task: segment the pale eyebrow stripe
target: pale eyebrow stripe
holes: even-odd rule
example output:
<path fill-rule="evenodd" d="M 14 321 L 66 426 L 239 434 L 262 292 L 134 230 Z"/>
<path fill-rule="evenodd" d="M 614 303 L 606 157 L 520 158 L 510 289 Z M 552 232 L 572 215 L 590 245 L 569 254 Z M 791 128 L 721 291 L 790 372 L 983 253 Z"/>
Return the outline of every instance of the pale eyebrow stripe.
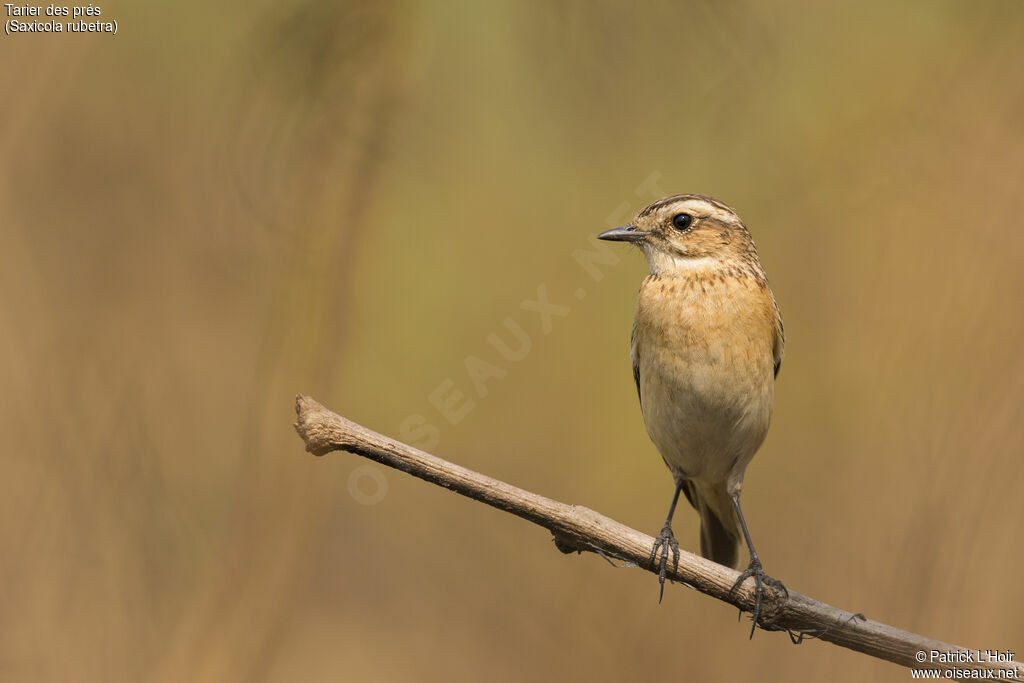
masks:
<path fill-rule="evenodd" d="M 699 200 L 704 202 L 721 211 L 731 214 L 736 214 L 730 207 L 719 201 L 706 195 L 698 194 L 679 194 L 663 198 L 645 207 L 638 215 L 638 217 L 645 217 L 663 207 L 676 202 L 684 200 Z"/>

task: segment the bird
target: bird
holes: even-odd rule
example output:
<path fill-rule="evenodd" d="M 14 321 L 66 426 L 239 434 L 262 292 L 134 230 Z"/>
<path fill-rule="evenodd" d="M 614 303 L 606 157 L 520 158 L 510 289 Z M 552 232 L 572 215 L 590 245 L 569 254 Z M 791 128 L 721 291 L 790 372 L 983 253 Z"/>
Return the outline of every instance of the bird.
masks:
<path fill-rule="evenodd" d="M 751 637 L 758 621 L 765 586 L 789 593 L 781 582 L 765 574 L 742 513 L 740 498 L 745 470 L 766 437 L 773 412 L 774 386 L 784 356 L 785 336 L 782 318 L 750 233 L 733 208 L 707 195 L 680 194 L 661 198 L 638 212 L 630 224 L 599 233 L 598 239 L 632 244 L 640 248 L 650 269 L 640 288 L 630 344 L 630 357 L 642 415 L 649 436 L 673 476 L 675 486 L 666 521 L 653 546 L 649 562 L 659 573 L 659 603 L 663 597 L 669 554 L 677 568 L 680 550 L 671 525 L 681 492 L 700 515 L 700 554 L 713 561 L 739 570 L 740 543 L 746 544 L 750 562 L 732 587 L 732 592 L 750 577 L 754 580 L 755 596 Z"/>

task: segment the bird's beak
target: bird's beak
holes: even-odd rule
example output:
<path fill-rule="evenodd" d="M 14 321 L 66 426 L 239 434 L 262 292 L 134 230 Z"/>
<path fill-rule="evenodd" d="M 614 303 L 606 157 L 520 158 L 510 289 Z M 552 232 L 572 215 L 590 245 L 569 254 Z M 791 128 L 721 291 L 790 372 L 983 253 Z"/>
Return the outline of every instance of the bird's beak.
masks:
<path fill-rule="evenodd" d="M 651 233 L 639 230 L 631 224 L 614 228 L 601 233 L 596 237 L 601 240 L 627 242 L 636 243 L 642 241 Z"/>

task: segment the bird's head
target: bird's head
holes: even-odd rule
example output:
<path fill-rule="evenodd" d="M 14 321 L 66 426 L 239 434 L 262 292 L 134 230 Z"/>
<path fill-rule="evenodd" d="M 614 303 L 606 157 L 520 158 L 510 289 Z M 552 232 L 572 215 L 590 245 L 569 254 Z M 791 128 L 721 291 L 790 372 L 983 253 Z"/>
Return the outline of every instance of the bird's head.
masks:
<path fill-rule="evenodd" d="M 726 262 L 756 262 L 756 251 L 750 234 L 737 215 L 730 207 L 710 197 L 696 194 L 683 194 L 666 197 L 653 203 L 639 212 L 630 224 L 606 231 L 598 235 L 598 239 L 634 243 L 645 253 L 652 274 L 665 275 L 713 266 Z"/>

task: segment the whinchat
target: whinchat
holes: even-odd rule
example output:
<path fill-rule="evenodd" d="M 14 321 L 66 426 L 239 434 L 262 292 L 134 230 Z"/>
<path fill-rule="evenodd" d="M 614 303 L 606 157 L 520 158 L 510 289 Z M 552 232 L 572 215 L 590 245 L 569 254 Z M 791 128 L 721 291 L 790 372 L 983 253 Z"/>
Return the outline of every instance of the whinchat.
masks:
<path fill-rule="evenodd" d="M 646 430 L 674 477 L 675 488 L 667 519 L 651 550 L 650 564 L 660 567 L 659 580 L 663 594 L 669 551 L 678 565 L 679 547 L 670 527 L 680 491 L 701 516 L 700 547 L 702 556 L 724 565 L 739 568 L 739 543 L 745 539 L 750 562 L 733 587 L 752 577 L 755 583 L 754 626 L 760 610 L 763 584 L 786 590 L 782 584 L 764 573 L 739 506 L 745 469 L 766 437 L 773 409 L 774 383 L 783 358 L 784 332 L 781 316 L 749 232 L 733 209 L 712 198 L 694 193 L 663 198 L 640 211 L 630 224 L 601 233 L 598 239 L 633 243 L 643 251 L 650 269 L 641 286 L 631 341 L 633 371 Z"/>

